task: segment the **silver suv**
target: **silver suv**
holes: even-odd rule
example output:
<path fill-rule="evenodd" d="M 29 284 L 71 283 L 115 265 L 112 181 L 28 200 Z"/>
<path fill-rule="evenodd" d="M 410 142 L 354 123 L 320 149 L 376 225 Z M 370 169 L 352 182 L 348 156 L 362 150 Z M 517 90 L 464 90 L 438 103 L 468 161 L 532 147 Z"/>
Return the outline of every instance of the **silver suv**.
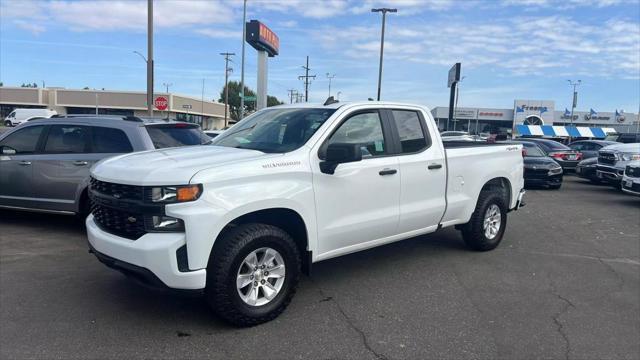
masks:
<path fill-rule="evenodd" d="M 87 193 L 90 167 L 101 159 L 123 153 L 172 147 L 204 144 L 211 141 L 196 124 L 152 119 L 144 120 L 136 117 L 108 116 L 61 117 L 31 121 L 0 135 L 0 208 L 85 215 L 90 211 L 90 203 Z"/>

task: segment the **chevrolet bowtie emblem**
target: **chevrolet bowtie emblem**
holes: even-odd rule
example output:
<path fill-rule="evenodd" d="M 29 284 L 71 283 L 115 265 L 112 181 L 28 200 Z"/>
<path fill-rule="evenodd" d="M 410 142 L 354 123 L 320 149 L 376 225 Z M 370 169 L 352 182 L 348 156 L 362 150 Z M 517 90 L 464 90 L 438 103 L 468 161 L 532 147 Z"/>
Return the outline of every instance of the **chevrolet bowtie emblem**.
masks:
<path fill-rule="evenodd" d="M 137 221 L 137 219 L 135 217 L 131 216 L 126 219 L 131 223 L 133 223 Z"/>
<path fill-rule="evenodd" d="M 114 194 L 113 193 L 113 197 L 117 199 L 120 199 L 122 195 L 120 194 L 116 194 L 118 193 Z"/>

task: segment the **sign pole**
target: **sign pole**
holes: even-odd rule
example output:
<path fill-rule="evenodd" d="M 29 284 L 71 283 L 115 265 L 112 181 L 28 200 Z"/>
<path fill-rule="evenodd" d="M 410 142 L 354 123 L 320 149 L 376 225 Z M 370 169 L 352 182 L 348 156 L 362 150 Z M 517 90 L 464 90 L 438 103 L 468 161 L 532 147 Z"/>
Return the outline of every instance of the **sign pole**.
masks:
<path fill-rule="evenodd" d="M 268 56 L 266 51 L 258 51 L 258 57 L 257 88 L 257 92 L 256 109 L 259 110 L 265 108 L 267 105 L 267 73 L 268 61 L 267 63 Z"/>
<path fill-rule="evenodd" d="M 457 84 L 460 80 L 461 67 L 461 63 L 457 63 L 449 70 L 448 77 L 448 85 L 451 89 L 450 94 L 449 109 L 448 107 L 449 112 L 447 122 L 447 126 L 446 130 L 449 130 L 450 122 L 453 121 L 456 95 Z"/>

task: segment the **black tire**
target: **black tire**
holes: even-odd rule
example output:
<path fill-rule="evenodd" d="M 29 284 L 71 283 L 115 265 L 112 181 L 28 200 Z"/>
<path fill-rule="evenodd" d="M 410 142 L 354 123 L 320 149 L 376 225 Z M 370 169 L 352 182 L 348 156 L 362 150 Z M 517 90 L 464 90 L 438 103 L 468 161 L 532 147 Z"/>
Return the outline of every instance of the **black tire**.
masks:
<path fill-rule="evenodd" d="M 205 293 L 208 303 L 219 317 L 231 324 L 243 327 L 254 326 L 274 319 L 285 310 L 296 292 L 301 268 L 299 252 L 295 243 L 291 236 L 281 229 L 270 225 L 254 223 L 237 226 L 223 234 L 215 243 L 207 269 L 207 281 Z M 262 247 L 269 247 L 279 252 L 284 262 L 286 274 L 284 282 L 280 291 L 270 302 L 261 306 L 252 306 L 245 303 L 241 298 L 236 287 L 236 279 L 239 268 L 247 255 L 251 252 Z"/>
<path fill-rule="evenodd" d="M 12 127 L 12 125 L 11 121 L 8 120 L 4 122 L 4 125 L 7 127 Z"/>
<path fill-rule="evenodd" d="M 560 189 L 562 185 L 562 183 L 555 185 L 549 185 L 549 189 L 556 190 Z"/>
<path fill-rule="evenodd" d="M 498 246 L 502 239 L 507 223 L 507 206 L 503 198 L 499 193 L 490 191 L 485 191 L 480 194 L 475 210 L 468 223 L 462 226 L 462 236 L 467 246 L 476 251 L 487 251 L 492 250 Z M 494 238 L 490 239 L 486 236 L 483 228 L 484 218 L 488 208 L 495 203 L 500 210 L 501 218 L 499 231 Z"/>

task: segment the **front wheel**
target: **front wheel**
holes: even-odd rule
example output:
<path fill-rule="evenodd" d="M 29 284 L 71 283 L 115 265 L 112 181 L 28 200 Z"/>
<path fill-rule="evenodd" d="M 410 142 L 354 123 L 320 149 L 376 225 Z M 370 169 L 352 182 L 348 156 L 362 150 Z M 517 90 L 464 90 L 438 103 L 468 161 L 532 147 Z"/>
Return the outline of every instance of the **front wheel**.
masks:
<path fill-rule="evenodd" d="M 7 127 L 11 127 L 12 125 L 11 121 L 8 120 L 4 122 L 4 125 Z"/>
<path fill-rule="evenodd" d="M 263 224 L 245 224 L 234 228 L 221 236 L 216 243 L 207 270 L 206 299 L 219 317 L 236 326 L 252 326 L 272 320 L 285 310 L 295 293 L 300 273 L 300 257 L 295 242 L 286 232 L 274 226 Z"/>
<path fill-rule="evenodd" d="M 462 235 L 465 242 L 471 249 L 478 251 L 486 251 L 491 250 L 497 247 L 501 241 L 506 227 L 507 219 L 506 205 L 503 198 L 499 193 L 493 192 L 481 192 L 476 208 L 468 223 L 462 226 Z"/>

